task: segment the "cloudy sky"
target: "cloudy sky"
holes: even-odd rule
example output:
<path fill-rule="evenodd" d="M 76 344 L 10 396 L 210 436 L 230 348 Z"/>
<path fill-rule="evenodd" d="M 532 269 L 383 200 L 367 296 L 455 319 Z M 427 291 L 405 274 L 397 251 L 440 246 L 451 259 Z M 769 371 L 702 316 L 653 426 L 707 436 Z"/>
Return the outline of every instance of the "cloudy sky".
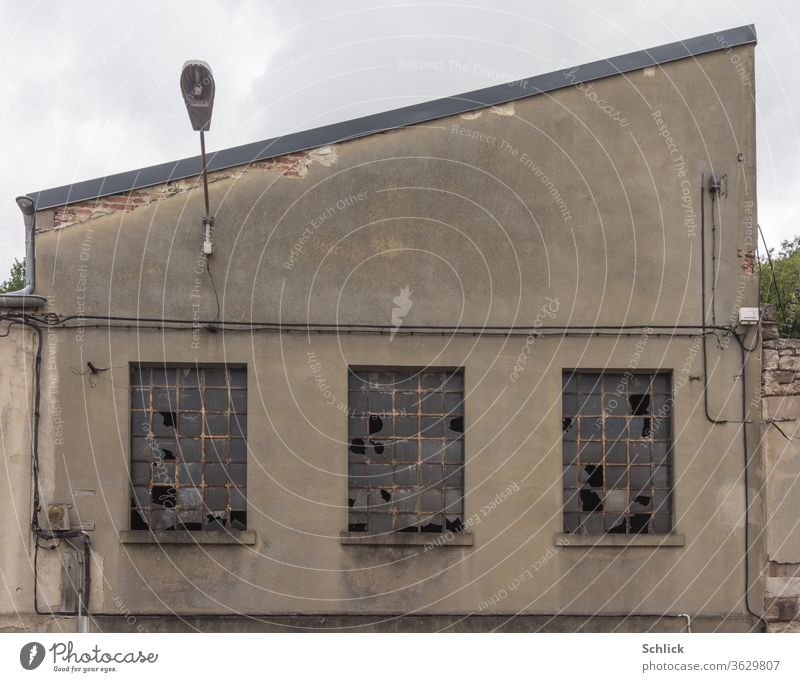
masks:
<path fill-rule="evenodd" d="M 187 58 L 201 58 L 213 65 L 217 86 L 214 120 L 207 144 L 213 150 L 529 76 L 748 23 L 755 23 L 758 31 L 757 70 L 759 181 L 759 220 L 771 246 L 800 232 L 800 174 L 796 171 L 800 141 L 794 113 L 800 106 L 800 76 L 796 66 L 800 53 L 800 6 L 793 0 L 672 0 L 667 3 L 631 0 L 598 1 L 480 0 L 456 2 L 336 0 L 94 1 L 75 2 L 0 0 L 3 116 L 0 131 L 0 281 L 14 258 L 24 252 L 22 221 L 13 200 L 16 195 L 196 154 L 197 139 L 191 132 L 178 88 L 179 69 Z M 432 68 L 409 68 L 419 62 L 440 63 Z"/>

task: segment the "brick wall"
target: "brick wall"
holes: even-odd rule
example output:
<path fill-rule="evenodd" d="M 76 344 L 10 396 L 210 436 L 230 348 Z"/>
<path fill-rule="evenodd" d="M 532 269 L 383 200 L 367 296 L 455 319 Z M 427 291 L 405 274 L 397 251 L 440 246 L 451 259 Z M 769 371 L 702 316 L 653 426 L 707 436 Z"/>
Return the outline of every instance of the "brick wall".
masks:
<path fill-rule="evenodd" d="M 202 176 L 194 176 L 123 193 L 101 197 L 43 211 L 37 214 L 37 230 L 42 231 L 64 228 L 102 216 L 123 212 L 127 213 L 169 197 L 198 189 L 202 191 Z M 262 171 L 275 172 L 287 177 L 304 178 L 313 162 L 318 162 L 325 166 L 331 166 L 336 160 L 337 154 L 334 145 L 321 148 L 292 154 L 209 173 L 208 178 L 209 184 L 229 179 L 237 179 L 245 173 Z"/>

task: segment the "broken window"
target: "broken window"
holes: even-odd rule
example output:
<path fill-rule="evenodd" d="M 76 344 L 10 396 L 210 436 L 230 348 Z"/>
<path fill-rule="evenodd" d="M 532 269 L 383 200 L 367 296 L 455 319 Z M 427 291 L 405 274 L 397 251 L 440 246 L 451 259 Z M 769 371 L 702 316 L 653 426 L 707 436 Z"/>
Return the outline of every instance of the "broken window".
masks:
<path fill-rule="evenodd" d="M 208 530 L 225 529 L 244 530 L 246 526 L 246 429 L 247 409 L 246 368 L 229 366 L 181 367 L 134 365 L 131 369 L 131 530 Z"/>
<path fill-rule="evenodd" d="M 349 377 L 349 531 L 377 533 L 396 532 L 461 532 L 463 528 L 464 452 L 463 373 L 456 371 L 404 370 L 364 371 L 351 369 Z"/>
<path fill-rule="evenodd" d="M 576 372 L 568 371 L 563 373 L 562 419 L 564 514 L 564 532 L 596 535 L 607 533 L 637 534 L 642 533 L 666 534 L 672 531 L 671 473 L 671 383 L 669 373 L 652 373 Z"/>

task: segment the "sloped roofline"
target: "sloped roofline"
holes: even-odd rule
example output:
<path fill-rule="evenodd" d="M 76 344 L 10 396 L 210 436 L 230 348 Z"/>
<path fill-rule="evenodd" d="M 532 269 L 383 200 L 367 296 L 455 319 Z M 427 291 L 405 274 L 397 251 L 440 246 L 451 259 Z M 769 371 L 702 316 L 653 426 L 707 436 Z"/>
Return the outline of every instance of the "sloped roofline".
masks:
<path fill-rule="evenodd" d="M 209 155 L 209 171 L 215 171 L 337 143 L 415 124 L 505 103 L 575 85 L 707 53 L 757 42 L 755 26 L 751 24 L 593 62 L 516 81 L 362 117 L 217 151 Z M 199 156 L 187 158 L 31 193 L 29 197 L 34 200 L 37 210 L 52 208 L 199 175 L 202 168 Z"/>

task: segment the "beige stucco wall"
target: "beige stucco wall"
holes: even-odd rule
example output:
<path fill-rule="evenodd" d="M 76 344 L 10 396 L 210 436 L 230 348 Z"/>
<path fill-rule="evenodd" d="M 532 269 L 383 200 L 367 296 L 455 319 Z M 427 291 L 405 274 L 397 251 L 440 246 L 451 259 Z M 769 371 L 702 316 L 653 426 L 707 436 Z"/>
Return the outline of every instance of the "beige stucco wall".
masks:
<path fill-rule="evenodd" d="M 526 336 L 509 337 L 342 333 L 291 334 L 94 327 L 88 326 L 54 331 L 55 389 L 64 413 L 63 446 L 56 444 L 50 424 L 52 403 L 43 403 L 42 466 L 46 496 L 73 503 L 75 520 L 95 522 L 92 609 L 111 614 L 128 608 L 140 613 L 556 613 L 561 612 L 743 614 L 744 497 L 740 425 L 710 426 L 703 413 L 697 338 L 630 335 L 617 338 L 577 337 L 536 339 L 517 381 L 510 380 Z M 738 305 L 758 305 L 747 253 L 754 248 L 755 164 L 752 45 L 595 82 L 591 90 L 570 88 L 475 114 L 458 116 L 337 145 L 311 162 L 302 178 L 262 169 L 211 184 L 216 230 L 211 267 L 225 320 L 391 325 L 392 300 L 408 283 L 414 300 L 403 325 L 531 326 L 547 300 L 558 299 L 556 317 L 539 320 L 546 325 L 698 325 L 700 321 L 700 175 L 711 170 L 728 175 L 718 223 L 717 323 L 728 324 Z M 520 488 L 472 528 L 474 547 L 361 547 L 341 545 L 338 532 L 346 529 L 347 417 L 318 387 L 313 371 L 321 373 L 333 396 L 345 401 L 347 365 L 427 366 L 464 367 L 466 383 L 466 516 L 475 514 L 512 483 Z M 248 527 L 258 534 L 255 546 L 131 546 L 118 541 L 128 522 L 128 364 L 138 362 L 240 362 L 248 365 Z M 624 368 L 672 368 L 677 387 L 675 421 L 676 531 L 685 536 L 685 547 L 553 548 L 561 512 L 560 382 L 562 368 Z M 202 195 L 192 190 L 147 206 L 38 234 L 39 288 L 56 313 L 213 320 L 214 296 L 198 259 L 202 238 Z M 711 412 L 730 420 L 741 420 L 738 346 L 709 342 Z M 752 433 L 753 526 L 760 525 L 758 437 Z M 748 355 L 746 404 L 758 406 L 759 357 Z M 753 604 L 760 604 L 761 535 L 752 532 Z M 591 92 L 621 111 L 627 126 L 601 111 Z M 666 126 L 679 152 L 671 153 L 656 118 Z M 88 360 L 109 372 L 80 376 Z M 535 577 L 509 588 L 533 564 Z M 526 160 L 539 165 L 552 186 L 537 176 Z M 302 254 L 289 257 L 303 237 Z"/>

